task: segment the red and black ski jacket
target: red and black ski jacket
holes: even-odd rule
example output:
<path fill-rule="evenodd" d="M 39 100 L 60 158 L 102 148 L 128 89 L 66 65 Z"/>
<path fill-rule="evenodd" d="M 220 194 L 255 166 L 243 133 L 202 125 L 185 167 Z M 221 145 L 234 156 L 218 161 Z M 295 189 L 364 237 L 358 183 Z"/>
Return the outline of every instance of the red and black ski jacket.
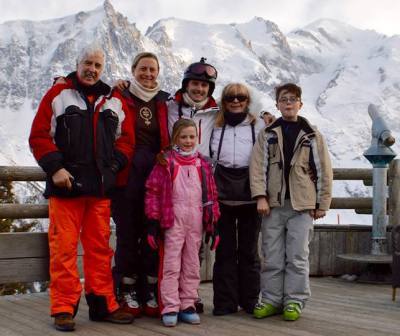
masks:
<path fill-rule="evenodd" d="M 125 112 L 127 108 L 124 101 L 117 92 L 110 92 L 110 87 L 101 81 L 97 82 L 93 87 L 85 88 L 79 85 L 74 72 L 67 77 L 67 83 L 55 85 L 46 93 L 39 106 L 38 112 L 33 120 L 29 143 L 34 156 L 38 163 L 47 174 L 45 197 L 53 196 L 70 197 L 82 195 L 105 196 L 115 184 L 117 173 L 124 168 L 131 157 L 133 152 L 134 142 L 133 128 L 130 114 Z M 56 187 L 52 181 L 53 173 L 64 167 L 73 177 L 73 186 L 72 190 Z"/>

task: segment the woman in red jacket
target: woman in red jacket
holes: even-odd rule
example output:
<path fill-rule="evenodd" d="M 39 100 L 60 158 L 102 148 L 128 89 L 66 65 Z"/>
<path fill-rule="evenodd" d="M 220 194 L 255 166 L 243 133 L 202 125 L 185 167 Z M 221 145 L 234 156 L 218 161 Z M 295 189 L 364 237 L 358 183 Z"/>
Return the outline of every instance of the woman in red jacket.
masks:
<path fill-rule="evenodd" d="M 145 182 L 154 165 L 156 154 L 169 144 L 166 101 L 169 94 L 161 90 L 157 81 L 159 70 L 159 61 L 154 53 L 144 52 L 139 54 L 133 59 L 132 70 L 133 77 L 129 85 L 122 93 L 133 118 L 135 134 L 135 147 L 132 161 L 125 172 L 127 176 L 127 185 L 116 189 L 112 198 L 112 216 L 116 225 L 117 243 L 115 257 L 114 277 L 120 304 L 136 316 L 140 315 L 143 306 L 146 315 L 157 316 L 159 312 L 157 301 L 157 284 L 158 254 L 149 248 L 145 240 L 144 207 Z"/>

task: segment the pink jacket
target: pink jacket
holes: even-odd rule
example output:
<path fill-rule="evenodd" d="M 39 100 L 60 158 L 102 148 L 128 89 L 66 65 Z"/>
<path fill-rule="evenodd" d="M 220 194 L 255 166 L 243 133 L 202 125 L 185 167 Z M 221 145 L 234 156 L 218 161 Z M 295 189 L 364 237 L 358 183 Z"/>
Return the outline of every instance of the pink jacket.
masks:
<path fill-rule="evenodd" d="M 153 169 L 146 183 L 145 208 L 145 213 L 147 218 L 151 219 L 160 220 L 160 228 L 167 229 L 173 226 L 174 220 L 174 213 L 172 201 L 172 171 L 174 168 L 174 162 L 173 155 L 180 155 L 169 150 L 166 154 L 166 159 L 168 163 L 164 165 L 157 163 Z M 213 233 L 215 225 L 220 216 L 218 201 L 217 199 L 218 195 L 210 164 L 206 161 L 200 153 L 198 153 L 201 163 L 201 171 L 203 202 L 203 224 L 205 232 Z"/>

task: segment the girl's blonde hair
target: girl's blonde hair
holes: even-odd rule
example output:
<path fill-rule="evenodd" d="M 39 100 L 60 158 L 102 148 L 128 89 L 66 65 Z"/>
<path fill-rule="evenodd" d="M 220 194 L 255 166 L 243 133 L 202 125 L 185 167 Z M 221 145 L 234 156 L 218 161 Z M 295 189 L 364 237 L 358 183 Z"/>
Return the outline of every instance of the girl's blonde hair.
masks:
<path fill-rule="evenodd" d="M 246 95 L 249 99 L 247 101 L 248 105 L 245 111 L 249 115 L 251 124 L 256 122 L 256 117 L 250 113 L 248 107 L 252 102 L 252 98 L 249 90 L 247 86 L 241 83 L 231 83 L 226 85 L 223 90 L 221 95 L 220 106 L 220 110 L 217 112 L 215 125 L 218 127 L 222 127 L 225 123 L 224 114 L 227 111 L 226 106 L 225 97 L 228 96 L 238 94 Z"/>
<path fill-rule="evenodd" d="M 165 151 L 169 150 L 173 147 L 172 146 L 177 144 L 177 141 L 180 134 L 183 129 L 190 127 L 194 127 L 196 131 L 196 137 L 198 134 L 197 128 L 195 123 L 192 119 L 180 118 L 174 123 L 172 131 L 171 140 L 171 145 L 166 148 L 157 155 L 157 162 L 163 165 L 167 165 L 167 162 L 164 155 Z"/>
<path fill-rule="evenodd" d="M 196 131 L 196 136 L 198 135 L 197 130 L 196 124 L 195 123 L 192 119 L 180 118 L 174 123 L 172 131 L 171 139 L 171 143 L 172 145 L 176 145 L 177 144 L 177 140 L 182 130 L 188 127 L 194 127 Z"/>

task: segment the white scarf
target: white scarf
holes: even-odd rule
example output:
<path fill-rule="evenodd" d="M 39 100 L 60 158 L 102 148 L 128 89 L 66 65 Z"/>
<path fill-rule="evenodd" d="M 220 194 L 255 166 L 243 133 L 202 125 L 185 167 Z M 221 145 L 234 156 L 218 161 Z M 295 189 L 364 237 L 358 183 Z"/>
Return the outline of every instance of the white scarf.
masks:
<path fill-rule="evenodd" d="M 157 81 L 155 88 L 150 89 L 146 88 L 139 83 L 134 77 L 133 80 L 130 84 L 129 89 L 129 90 L 132 94 L 145 102 L 148 102 L 156 96 L 156 95 L 160 90 L 159 84 Z"/>
<path fill-rule="evenodd" d="M 172 149 L 180 155 L 184 157 L 188 157 L 197 155 L 197 145 L 194 147 L 192 151 L 188 152 L 184 151 L 177 145 L 173 145 L 172 148 Z"/>
<path fill-rule="evenodd" d="M 182 96 L 185 103 L 190 106 L 196 108 L 194 109 L 198 110 L 202 109 L 205 106 L 209 99 L 209 97 L 206 97 L 203 101 L 197 102 L 196 102 L 192 100 L 187 92 L 184 92 Z"/>

